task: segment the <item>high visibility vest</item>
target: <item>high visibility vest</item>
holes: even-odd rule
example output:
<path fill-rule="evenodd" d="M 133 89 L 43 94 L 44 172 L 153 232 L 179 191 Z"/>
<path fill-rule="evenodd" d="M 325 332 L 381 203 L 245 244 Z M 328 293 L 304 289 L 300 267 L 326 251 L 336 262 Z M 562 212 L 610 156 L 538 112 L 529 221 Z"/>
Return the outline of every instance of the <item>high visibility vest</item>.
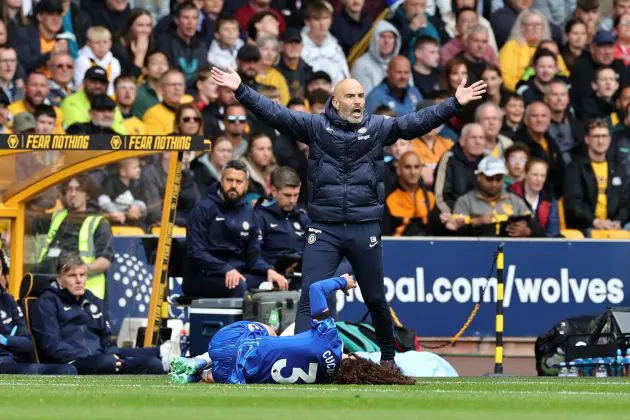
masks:
<path fill-rule="evenodd" d="M 94 239 L 94 235 L 99 224 L 103 220 L 103 216 L 97 215 L 89 215 L 83 221 L 79 232 L 78 249 L 82 261 L 86 264 L 90 264 L 96 260 Z M 68 211 L 64 209 L 53 214 L 50 227 L 47 236 L 47 242 L 40 255 L 38 262 L 41 263 L 48 254 L 50 247 L 54 240 L 58 230 L 68 215 Z M 106 286 L 106 278 L 104 273 L 99 273 L 88 276 L 86 287 L 96 296 L 101 299 L 104 299 Z"/>

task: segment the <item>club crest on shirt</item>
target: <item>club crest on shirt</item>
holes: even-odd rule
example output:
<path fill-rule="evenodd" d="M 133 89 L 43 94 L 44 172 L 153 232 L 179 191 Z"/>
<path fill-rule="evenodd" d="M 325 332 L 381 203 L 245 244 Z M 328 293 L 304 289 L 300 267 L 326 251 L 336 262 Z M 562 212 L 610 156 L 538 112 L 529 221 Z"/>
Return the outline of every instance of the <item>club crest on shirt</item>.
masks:
<path fill-rule="evenodd" d="M 242 227 L 244 231 L 248 231 L 250 227 L 249 223 L 246 221 L 245 220 L 242 224 Z"/>
<path fill-rule="evenodd" d="M 315 234 L 311 233 L 308 237 L 307 239 L 307 243 L 311 245 L 315 243 L 317 238 Z"/>
<path fill-rule="evenodd" d="M 294 229 L 300 231 L 298 230 L 302 230 L 302 227 L 300 223 L 296 221 L 293 224 Z"/>

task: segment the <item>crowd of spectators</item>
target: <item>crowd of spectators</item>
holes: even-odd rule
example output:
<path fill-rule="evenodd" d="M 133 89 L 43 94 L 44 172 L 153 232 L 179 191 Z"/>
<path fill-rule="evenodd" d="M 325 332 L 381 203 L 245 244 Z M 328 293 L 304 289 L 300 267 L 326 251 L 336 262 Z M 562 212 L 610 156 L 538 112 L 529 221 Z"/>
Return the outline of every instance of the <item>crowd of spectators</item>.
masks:
<path fill-rule="evenodd" d="M 622 229 L 629 222 L 627 178 L 630 174 L 630 83 L 630 0 L 613 0 L 611 11 L 597 0 L 501 0 L 299 1 L 277 0 L 79 0 L 8 0 L 3 3 L 0 24 L 0 121 L 2 133 L 198 134 L 212 140 L 212 150 L 201 155 L 186 155 L 178 222 L 185 226 L 187 214 L 219 179 L 223 165 L 233 158 L 243 162 L 251 176 L 246 197 L 249 205 L 270 194 L 270 175 L 277 166 L 294 168 L 301 179 L 300 202 L 306 206 L 308 146 L 269 127 L 242 107 L 228 89 L 215 86 L 209 72 L 213 66 L 236 69 L 244 82 L 271 99 L 299 112 L 322 113 L 336 82 L 354 76 L 365 88 L 366 112 L 398 116 L 435 104 L 452 95 L 462 79 L 472 82 L 482 79 L 489 85 L 484 99 L 468 106 L 441 127 L 417 139 L 402 140 L 386 150 L 384 234 L 395 235 L 463 235 L 475 230 L 451 228 L 478 217 L 493 224 L 506 223 L 491 196 L 492 214 L 458 214 L 457 200 L 478 188 L 484 173 L 478 164 L 488 155 L 504 162 L 499 174 L 503 183 L 501 194 L 518 195 L 532 214 L 533 232 L 560 237 L 560 227 L 590 233 L 592 229 Z M 168 157 L 130 159 L 89 174 L 99 191 L 89 198 L 90 208 L 105 215 L 111 224 L 131 225 L 147 230 L 159 223 Z M 513 230 L 495 229 L 513 236 Z M 596 143 L 605 153 L 594 152 Z"/>

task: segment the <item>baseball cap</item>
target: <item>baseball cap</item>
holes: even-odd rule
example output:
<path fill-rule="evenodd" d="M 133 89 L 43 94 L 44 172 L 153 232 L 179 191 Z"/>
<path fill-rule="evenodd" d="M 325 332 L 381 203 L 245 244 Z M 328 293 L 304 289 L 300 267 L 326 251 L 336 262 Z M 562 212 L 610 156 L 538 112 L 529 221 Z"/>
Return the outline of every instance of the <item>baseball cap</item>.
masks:
<path fill-rule="evenodd" d="M 599 30 L 596 34 L 593 39 L 593 43 L 598 46 L 603 45 L 608 45 L 613 44 L 616 42 L 616 38 L 614 34 L 612 32 L 604 30 Z"/>
<path fill-rule="evenodd" d="M 483 174 L 490 177 L 497 175 L 507 175 L 508 172 L 506 167 L 504 161 L 493 156 L 487 156 L 481 160 L 474 174 Z"/>
<path fill-rule="evenodd" d="M 319 80 L 322 79 L 332 83 L 332 80 L 329 74 L 324 71 L 317 71 L 312 74 L 312 75 L 308 82 L 309 83 L 315 80 Z"/>
<path fill-rule="evenodd" d="M 108 96 L 103 94 L 104 95 L 98 95 L 92 98 L 90 102 L 90 106 L 91 110 L 114 110 L 116 106 L 115 102 Z"/>
<path fill-rule="evenodd" d="M 108 77 L 106 70 L 101 67 L 97 66 L 90 67 L 85 73 L 84 79 L 92 81 L 101 81 L 107 83 L 109 82 Z"/>
<path fill-rule="evenodd" d="M 23 133 L 29 130 L 35 130 L 36 126 L 36 122 L 35 117 L 31 114 L 27 112 L 21 112 L 13 117 L 13 131 L 16 133 Z"/>
<path fill-rule="evenodd" d="M 289 28 L 282 34 L 281 41 L 282 41 L 286 43 L 297 42 L 297 43 L 301 43 L 302 42 L 302 38 L 299 30 L 295 28 Z"/>
<path fill-rule="evenodd" d="M 261 59 L 260 53 L 257 47 L 253 45 L 245 45 L 239 49 L 237 55 L 237 59 L 243 61 L 257 61 Z"/>
<path fill-rule="evenodd" d="M 63 13 L 63 5 L 61 0 L 40 0 L 36 5 L 34 9 L 34 14 L 45 13 Z"/>
<path fill-rule="evenodd" d="M 577 4 L 577 8 L 587 11 L 591 11 L 594 10 L 599 9 L 600 4 L 600 0 L 578 0 Z"/>

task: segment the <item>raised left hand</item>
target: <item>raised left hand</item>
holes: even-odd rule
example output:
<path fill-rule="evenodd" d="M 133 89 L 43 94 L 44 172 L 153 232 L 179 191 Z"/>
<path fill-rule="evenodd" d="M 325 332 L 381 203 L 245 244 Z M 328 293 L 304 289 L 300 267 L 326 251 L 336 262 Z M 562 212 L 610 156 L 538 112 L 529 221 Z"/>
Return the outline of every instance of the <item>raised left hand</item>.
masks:
<path fill-rule="evenodd" d="M 483 80 L 478 81 L 467 87 L 465 86 L 468 79 L 464 78 L 459 86 L 456 91 L 455 96 L 459 103 L 464 106 L 470 102 L 481 99 L 483 95 L 486 91 L 487 86 Z"/>

